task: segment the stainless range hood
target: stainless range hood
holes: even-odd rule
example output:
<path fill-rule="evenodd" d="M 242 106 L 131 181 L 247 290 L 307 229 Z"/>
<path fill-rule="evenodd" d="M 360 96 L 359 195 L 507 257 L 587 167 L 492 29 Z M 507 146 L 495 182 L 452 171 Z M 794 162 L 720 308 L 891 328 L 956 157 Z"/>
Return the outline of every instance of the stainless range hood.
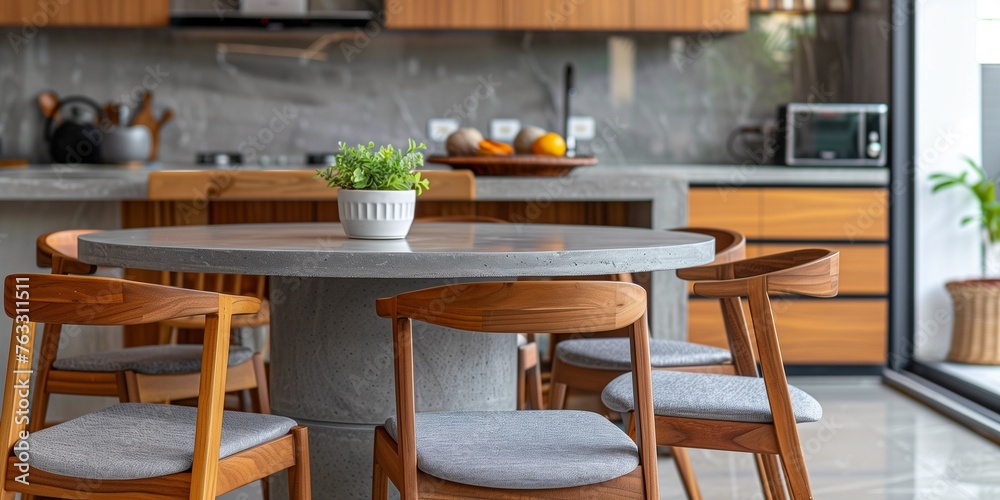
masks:
<path fill-rule="evenodd" d="M 382 10 L 383 0 L 171 0 L 171 26 L 186 27 L 257 28 L 279 29 L 286 28 L 338 28 L 363 26 L 376 17 L 376 12 Z"/>

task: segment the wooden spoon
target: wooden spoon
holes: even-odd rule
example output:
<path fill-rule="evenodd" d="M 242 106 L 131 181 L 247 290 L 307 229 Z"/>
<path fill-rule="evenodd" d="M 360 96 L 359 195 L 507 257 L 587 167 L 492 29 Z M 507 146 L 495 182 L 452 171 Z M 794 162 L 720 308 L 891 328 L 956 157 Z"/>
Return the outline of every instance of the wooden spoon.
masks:
<path fill-rule="evenodd" d="M 60 101 L 56 93 L 52 91 L 43 91 L 37 96 L 38 104 L 43 116 L 47 118 L 52 117 L 59 105 Z"/>

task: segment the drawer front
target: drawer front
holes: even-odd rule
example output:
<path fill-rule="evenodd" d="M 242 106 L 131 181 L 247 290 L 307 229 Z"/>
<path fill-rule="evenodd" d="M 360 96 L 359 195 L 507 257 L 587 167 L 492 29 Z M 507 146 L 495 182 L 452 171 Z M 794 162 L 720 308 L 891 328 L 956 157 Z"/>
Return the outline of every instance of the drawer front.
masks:
<path fill-rule="evenodd" d="M 886 360 L 887 340 L 887 302 L 883 300 L 802 300 L 794 299 L 782 300 L 775 298 L 772 303 L 783 359 L 786 364 L 884 364 Z M 691 299 L 689 303 L 688 340 L 698 343 L 728 348 L 718 301 L 708 299 Z M 749 322 L 749 310 L 746 314 Z"/>
<path fill-rule="evenodd" d="M 823 243 L 814 246 L 840 251 L 840 265 L 839 294 L 844 295 L 884 295 L 888 293 L 888 246 L 884 244 L 852 244 L 846 243 L 830 244 Z M 774 254 L 809 247 L 809 244 L 749 244 L 747 251 L 748 257 L 753 256 Z"/>
<path fill-rule="evenodd" d="M 708 187 L 704 188 L 691 188 L 689 192 L 689 226 L 698 227 L 724 228 L 741 232 L 748 238 L 759 238 L 761 234 L 761 189 L 755 188 L 744 188 L 734 189 Z"/>
<path fill-rule="evenodd" d="M 500 29 L 504 26 L 503 11 L 503 0 L 403 0 L 400 8 L 388 13 L 387 28 L 416 29 Z"/>
<path fill-rule="evenodd" d="M 735 31 L 746 30 L 748 25 L 748 7 L 745 0 L 695 0 L 691 1 L 635 0 L 635 28 L 642 30 L 708 30 L 712 32 Z"/>
<path fill-rule="evenodd" d="M 507 28 L 516 29 L 567 30 L 627 30 L 632 28 L 632 3 L 619 0 L 507 0 L 506 5 Z"/>
<path fill-rule="evenodd" d="M 763 191 L 761 212 L 762 222 L 761 239 L 805 239 L 854 241 L 859 240 L 886 240 L 888 233 L 888 192 L 884 189 L 785 189 L 774 188 Z"/>

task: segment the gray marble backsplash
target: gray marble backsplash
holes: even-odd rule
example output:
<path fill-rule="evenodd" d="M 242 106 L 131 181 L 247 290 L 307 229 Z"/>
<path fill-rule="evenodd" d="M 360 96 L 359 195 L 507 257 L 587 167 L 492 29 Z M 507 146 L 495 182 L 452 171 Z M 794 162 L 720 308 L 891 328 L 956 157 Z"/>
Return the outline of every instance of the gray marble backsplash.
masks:
<path fill-rule="evenodd" d="M 888 16 L 887 0 L 870 0 L 851 15 L 804 16 L 754 15 L 749 32 L 734 34 L 643 34 L 484 32 L 381 32 L 367 41 L 352 31 L 227 31 L 198 29 L 130 30 L 43 29 L 23 43 L 8 43 L 0 49 L 0 138 L 3 156 L 47 161 L 36 97 L 40 90 L 52 89 L 62 96 L 83 94 L 103 102 L 118 99 L 130 104 L 144 87 L 154 91 L 157 116 L 168 105 L 176 115 L 161 133 L 160 160 L 177 163 L 192 162 L 196 151 L 244 149 L 268 156 L 289 155 L 294 162 L 305 152 L 335 150 L 338 141 L 354 143 L 370 140 L 403 144 L 408 137 L 427 141 L 427 119 L 449 115 L 486 132 L 492 118 L 514 118 L 553 130 L 561 130 L 563 68 L 568 61 L 576 64 L 578 93 L 573 102 L 573 114 L 595 116 L 600 143 L 580 145 L 582 150 L 593 149 L 604 164 L 733 163 L 726 151 L 726 137 L 737 126 L 773 119 L 777 105 L 795 100 L 882 101 L 888 100 L 888 48 L 877 23 Z"/>

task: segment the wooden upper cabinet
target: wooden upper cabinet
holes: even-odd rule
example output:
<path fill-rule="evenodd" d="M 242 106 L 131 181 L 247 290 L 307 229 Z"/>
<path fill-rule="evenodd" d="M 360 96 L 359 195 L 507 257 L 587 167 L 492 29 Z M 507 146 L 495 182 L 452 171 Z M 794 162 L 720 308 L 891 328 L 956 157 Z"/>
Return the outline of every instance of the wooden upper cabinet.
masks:
<path fill-rule="evenodd" d="M 505 6 L 506 12 L 507 28 L 514 29 L 549 30 L 628 30 L 632 28 L 634 6 L 632 2 L 619 0 L 506 0 Z"/>
<path fill-rule="evenodd" d="M 504 0 L 387 0 L 386 27 L 398 29 L 501 29 L 505 26 L 504 13 Z"/>
<path fill-rule="evenodd" d="M 668 30 L 685 31 L 703 31 L 716 32 L 743 31 L 749 28 L 749 9 L 747 0 L 634 0 L 634 29 L 664 31 Z"/>
<path fill-rule="evenodd" d="M 748 25 L 748 5 L 745 0 L 387 0 L 387 27 L 401 29 L 493 29 L 570 31 L 575 30 L 606 31 L 701 31 L 720 32 L 746 30 Z"/>
<path fill-rule="evenodd" d="M 49 1 L 29 0 L 2 0 L 4 5 L 0 12 L 0 25 L 15 26 L 22 26 L 26 24 L 34 28 L 53 27 L 166 27 L 169 23 L 169 0 L 53 0 Z"/>

